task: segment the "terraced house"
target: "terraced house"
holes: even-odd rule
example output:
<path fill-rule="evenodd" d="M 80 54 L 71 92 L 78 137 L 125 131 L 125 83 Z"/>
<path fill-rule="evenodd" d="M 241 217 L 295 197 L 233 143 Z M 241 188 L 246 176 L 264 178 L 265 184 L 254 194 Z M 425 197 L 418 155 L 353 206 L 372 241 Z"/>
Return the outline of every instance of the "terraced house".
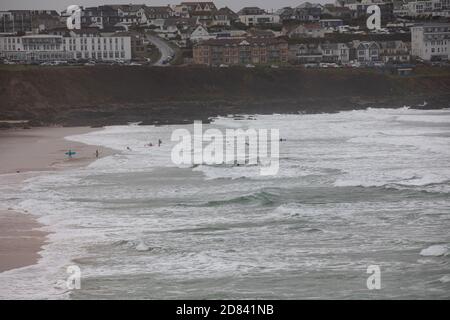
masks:
<path fill-rule="evenodd" d="M 215 66 L 223 64 L 229 65 L 264 64 L 275 64 L 286 63 L 288 60 L 288 44 L 286 40 L 274 38 L 248 38 L 244 39 L 214 39 L 203 42 L 196 45 L 193 50 L 194 63 L 207 65 L 211 66 Z"/>
<path fill-rule="evenodd" d="M 324 62 L 339 63 L 345 63 L 349 62 L 350 58 L 350 50 L 347 44 L 343 43 L 325 43 L 320 45 L 322 53 L 322 61 Z"/>
<path fill-rule="evenodd" d="M 376 42 L 363 41 L 363 42 L 358 41 L 354 41 L 354 45 L 356 56 L 356 60 L 359 62 L 364 63 L 368 63 L 380 61 L 380 47 L 378 43 Z"/>

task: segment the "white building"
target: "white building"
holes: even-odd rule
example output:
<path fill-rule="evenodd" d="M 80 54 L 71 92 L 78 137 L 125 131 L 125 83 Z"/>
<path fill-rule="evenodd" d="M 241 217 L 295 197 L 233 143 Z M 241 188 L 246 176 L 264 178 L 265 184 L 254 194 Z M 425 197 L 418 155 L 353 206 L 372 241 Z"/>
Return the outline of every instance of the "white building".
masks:
<path fill-rule="evenodd" d="M 358 41 L 354 41 L 354 47 L 356 50 L 356 57 L 357 61 L 365 63 L 380 61 L 380 46 L 375 42 L 364 41 L 360 42 Z"/>
<path fill-rule="evenodd" d="M 85 37 L 65 37 L 58 35 L 29 35 L 20 37 L 14 36 L 0 37 L 0 56 L 15 61 L 37 61 L 76 60 L 80 59 L 99 60 L 111 61 L 118 60 L 131 60 L 131 37 L 101 37 L 97 36 Z"/>
<path fill-rule="evenodd" d="M 325 43 L 320 45 L 320 48 L 322 52 L 322 61 L 324 62 L 341 63 L 345 63 L 349 62 L 350 56 L 350 49 L 347 44 L 343 43 Z"/>
<path fill-rule="evenodd" d="M 211 35 L 206 29 L 206 28 L 201 25 L 199 25 L 191 34 L 190 39 L 192 42 L 196 42 L 203 41 L 215 38 L 215 35 Z"/>
<path fill-rule="evenodd" d="M 414 16 L 450 16 L 450 0 L 418 0 L 416 1 L 410 1 L 401 5 L 394 9 L 394 13 L 398 16 Z"/>
<path fill-rule="evenodd" d="M 256 15 L 239 15 L 239 20 L 244 24 L 247 26 L 254 26 L 266 24 L 276 24 L 280 23 L 280 16 L 275 14 L 258 14 Z"/>
<path fill-rule="evenodd" d="M 326 29 L 321 27 L 322 26 L 318 23 L 309 23 L 307 24 L 301 24 L 297 26 L 292 26 L 283 28 L 283 35 L 287 35 L 290 38 L 324 38 Z"/>
<path fill-rule="evenodd" d="M 411 50 L 412 56 L 421 58 L 421 59 L 429 61 L 434 60 L 449 60 L 450 50 L 450 24 L 446 23 L 447 24 L 429 24 L 411 27 Z"/>

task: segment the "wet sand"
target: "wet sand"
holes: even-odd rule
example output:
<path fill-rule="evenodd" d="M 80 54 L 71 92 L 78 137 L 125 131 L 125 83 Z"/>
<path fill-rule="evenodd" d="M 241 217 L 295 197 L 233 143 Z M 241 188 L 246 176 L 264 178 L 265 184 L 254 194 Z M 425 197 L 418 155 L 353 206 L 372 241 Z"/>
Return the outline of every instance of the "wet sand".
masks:
<path fill-rule="evenodd" d="M 113 150 L 91 146 L 65 140 L 64 137 L 91 132 L 95 130 L 101 130 L 86 127 L 66 128 L 49 128 L 19 129 L 0 131 L 0 186 L 5 186 L 19 190 L 24 180 L 43 172 L 67 169 L 87 165 L 96 159 L 95 152 L 99 149 L 99 158 L 113 154 Z M 20 212 L 15 212 L 9 208 L 4 208 L 0 203 L 0 272 L 31 265 L 36 263 L 40 257 L 39 253 L 46 240 L 46 233 L 38 229 L 42 227 L 31 214 Z M 70 160 L 65 154 L 69 149 L 78 153 Z"/>
<path fill-rule="evenodd" d="M 12 211 L 0 210 L 0 272 L 26 266 L 37 263 L 37 262 L 40 257 L 39 252 L 45 243 L 46 233 L 37 229 L 42 226 L 29 215 Z"/>

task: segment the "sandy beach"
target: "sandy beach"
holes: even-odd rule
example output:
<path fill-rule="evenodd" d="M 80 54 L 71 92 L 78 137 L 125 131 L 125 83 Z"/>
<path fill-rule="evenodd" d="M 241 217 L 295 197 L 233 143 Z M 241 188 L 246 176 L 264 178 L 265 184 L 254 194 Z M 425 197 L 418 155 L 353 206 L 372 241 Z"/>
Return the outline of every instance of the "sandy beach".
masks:
<path fill-rule="evenodd" d="M 19 190 L 24 180 L 46 171 L 62 170 L 87 165 L 96 159 L 95 150 L 99 150 L 99 157 L 109 156 L 114 151 L 104 148 L 99 148 L 65 140 L 64 137 L 91 132 L 95 130 L 101 130 L 84 127 L 64 128 L 56 127 L 50 128 L 17 129 L 0 131 L 0 186 L 5 186 Z M 35 220 L 31 214 L 24 212 L 15 212 L 10 208 L 4 208 L 0 203 L 0 272 L 31 265 L 36 263 L 40 257 L 39 253 L 46 240 L 46 233 L 39 230 L 42 226 Z M 64 154 L 69 150 L 75 151 L 77 155 L 70 159 Z"/>

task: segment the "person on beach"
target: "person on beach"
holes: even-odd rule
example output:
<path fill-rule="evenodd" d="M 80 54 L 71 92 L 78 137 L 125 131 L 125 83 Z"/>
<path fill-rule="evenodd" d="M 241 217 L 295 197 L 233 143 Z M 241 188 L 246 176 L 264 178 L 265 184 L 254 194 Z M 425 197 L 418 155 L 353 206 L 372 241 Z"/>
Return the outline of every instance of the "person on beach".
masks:
<path fill-rule="evenodd" d="M 97 159 L 98 157 L 99 159 L 99 150 L 97 149 L 95 154 Z"/>
<path fill-rule="evenodd" d="M 160 147 L 162 143 L 162 141 L 160 138 L 158 141 L 158 147 Z"/>

